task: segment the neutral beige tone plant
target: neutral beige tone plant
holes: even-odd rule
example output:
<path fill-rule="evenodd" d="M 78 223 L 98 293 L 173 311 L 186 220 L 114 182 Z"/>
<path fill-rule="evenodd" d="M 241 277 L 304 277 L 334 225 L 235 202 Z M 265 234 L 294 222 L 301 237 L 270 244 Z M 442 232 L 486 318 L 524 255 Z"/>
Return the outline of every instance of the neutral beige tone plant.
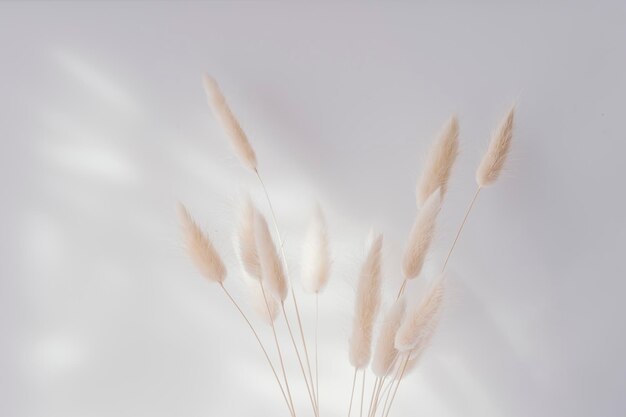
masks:
<path fill-rule="evenodd" d="M 388 416 L 402 381 L 410 371 L 416 368 L 422 355 L 431 342 L 444 311 L 446 288 L 446 268 L 481 189 L 494 183 L 501 174 L 511 146 L 514 112 L 512 107 L 494 133 L 487 151 L 476 171 L 477 188 L 436 278 L 429 283 L 421 301 L 409 300 L 403 295 L 408 282 L 420 275 L 434 239 L 438 217 L 458 153 L 459 125 L 455 115 L 450 118 L 431 147 L 415 190 L 418 209 L 413 226 L 408 229 L 408 239 L 401 264 L 404 280 L 376 333 L 376 323 L 383 297 L 383 234 L 370 234 L 357 282 L 352 330 L 349 338 L 347 359 L 354 369 L 349 397 L 348 416 L 357 409 L 360 417 Z M 317 328 L 318 300 L 331 274 L 331 254 L 326 222 L 319 207 L 307 232 L 303 249 L 302 286 L 315 297 L 314 368 L 311 362 L 297 297 L 289 273 L 289 265 L 271 199 L 261 175 L 254 150 L 213 77 L 205 75 L 203 80 L 209 103 L 215 117 L 243 164 L 254 172 L 265 197 L 274 228 L 273 234 L 266 219 L 247 196 L 243 201 L 234 237 L 235 249 L 249 298 L 249 305 L 270 329 L 277 355 L 272 358 L 255 326 L 225 285 L 226 268 L 214 246 L 183 205 L 179 204 L 179 213 L 186 249 L 193 263 L 204 277 L 218 285 L 249 327 L 267 362 L 289 414 L 294 417 L 302 413 L 295 407 L 285 366 L 285 341 L 279 339 L 276 331 L 277 319 L 282 316 L 302 377 L 314 417 L 324 414 L 320 408 Z M 375 379 L 366 400 L 366 378 L 370 371 Z M 360 395 L 355 392 L 359 373 L 361 377 Z M 294 305 L 290 315 L 285 307 L 288 301 Z M 375 338 L 376 342 L 372 358 L 372 343 Z M 354 404 L 355 396 L 359 396 L 358 405 Z"/>

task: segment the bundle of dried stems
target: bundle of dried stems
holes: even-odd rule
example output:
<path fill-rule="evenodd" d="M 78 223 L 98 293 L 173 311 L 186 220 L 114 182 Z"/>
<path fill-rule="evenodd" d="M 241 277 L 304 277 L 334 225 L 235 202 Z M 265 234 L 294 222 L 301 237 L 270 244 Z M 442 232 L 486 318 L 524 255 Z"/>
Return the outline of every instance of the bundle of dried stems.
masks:
<path fill-rule="evenodd" d="M 457 118 L 453 115 L 444 126 L 429 152 L 416 188 L 417 212 L 414 223 L 410 229 L 402 263 L 404 279 L 396 297 L 379 325 L 379 330 L 375 339 L 376 322 L 382 300 L 383 274 L 383 235 L 375 234 L 368 238 L 366 255 L 358 277 L 352 333 L 349 339 L 348 359 L 354 370 L 347 414 L 352 414 L 358 373 L 361 377 L 359 416 L 388 416 L 401 381 L 414 368 L 433 337 L 444 307 L 446 267 L 481 189 L 494 183 L 500 175 L 510 149 L 515 108 L 511 108 L 493 135 L 487 151 L 476 171 L 477 188 L 443 263 L 441 273 L 430 283 L 420 302 L 408 301 L 404 295 L 407 282 L 424 274 L 422 269 L 435 235 L 437 219 L 448 187 L 452 169 L 458 154 L 459 128 Z M 248 197 L 243 201 L 234 241 L 244 283 L 247 288 L 251 308 L 270 329 L 277 356 L 272 360 L 258 331 L 240 305 L 224 285 L 227 273 L 224 263 L 208 236 L 203 232 L 183 205 L 179 203 L 179 211 L 187 252 L 200 273 L 210 281 L 217 283 L 249 327 L 267 362 L 290 415 L 296 417 L 300 413 L 295 407 L 285 366 L 285 342 L 278 339 L 275 327 L 277 318 L 282 314 L 301 373 L 313 415 L 320 417 L 318 350 L 318 298 L 328 282 L 332 264 L 326 223 L 321 209 L 317 207 L 306 237 L 303 252 L 302 284 L 305 290 L 315 296 L 314 367 L 312 367 L 297 298 L 291 282 L 281 236 L 270 197 L 259 173 L 256 154 L 215 80 L 205 74 L 204 84 L 213 113 L 243 164 L 254 172 L 265 195 L 274 228 L 274 237 L 265 218 Z M 364 398 L 369 361 L 374 379 L 368 406 Z M 294 313 L 288 315 L 285 307 L 290 292 Z M 291 327 L 294 320 L 297 324 L 297 334 Z M 373 339 L 377 342 L 372 356 Z"/>

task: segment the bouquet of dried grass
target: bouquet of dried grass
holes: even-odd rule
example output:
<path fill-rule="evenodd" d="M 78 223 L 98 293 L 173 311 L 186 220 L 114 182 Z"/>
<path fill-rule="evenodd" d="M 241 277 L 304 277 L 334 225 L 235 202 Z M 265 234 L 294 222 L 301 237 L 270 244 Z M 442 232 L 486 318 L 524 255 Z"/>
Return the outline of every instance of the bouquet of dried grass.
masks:
<path fill-rule="evenodd" d="M 353 326 L 347 355 L 354 372 L 347 410 L 348 417 L 353 412 L 357 377 L 361 375 L 359 415 L 388 417 L 401 381 L 414 369 L 421 355 L 430 343 L 442 313 L 445 295 L 445 273 L 447 265 L 481 189 L 494 183 L 503 169 L 511 145 L 514 111 L 512 107 L 494 133 L 488 148 L 476 172 L 477 188 L 449 250 L 437 279 L 430 283 L 421 300 L 407 300 L 404 294 L 407 283 L 423 275 L 422 269 L 436 231 L 437 218 L 443 203 L 452 169 L 458 154 L 459 125 L 455 116 L 451 117 L 432 146 L 416 188 L 417 212 L 409 233 L 402 261 L 403 282 L 393 303 L 378 326 L 377 337 L 375 331 L 381 303 L 383 235 L 379 234 L 370 238 L 357 283 Z M 275 327 L 276 320 L 281 315 L 289 334 L 288 343 L 296 357 L 314 416 L 320 417 L 317 339 L 318 300 L 330 276 L 331 262 L 327 229 L 322 209 L 318 207 L 307 233 L 303 250 L 302 285 L 315 299 L 314 351 L 312 361 L 306 341 L 297 298 L 292 286 L 282 240 L 270 197 L 260 174 L 254 150 L 214 79 L 205 74 L 204 84 L 214 115 L 244 166 L 253 171 L 266 197 L 274 229 L 273 236 L 265 218 L 248 197 L 243 203 L 234 240 L 244 282 L 249 289 L 250 306 L 269 327 L 277 358 L 272 359 L 259 333 L 240 304 L 225 287 L 226 267 L 207 234 L 203 232 L 183 205 L 179 203 L 179 213 L 188 254 L 200 273 L 210 281 L 218 284 L 250 329 L 266 360 L 290 415 L 296 417 L 302 411 L 295 408 L 285 366 L 285 342 L 278 339 Z M 365 380 L 370 371 L 374 379 L 368 406 L 366 401 Z M 285 307 L 288 302 L 293 303 L 294 313 L 290 319 Z"/>

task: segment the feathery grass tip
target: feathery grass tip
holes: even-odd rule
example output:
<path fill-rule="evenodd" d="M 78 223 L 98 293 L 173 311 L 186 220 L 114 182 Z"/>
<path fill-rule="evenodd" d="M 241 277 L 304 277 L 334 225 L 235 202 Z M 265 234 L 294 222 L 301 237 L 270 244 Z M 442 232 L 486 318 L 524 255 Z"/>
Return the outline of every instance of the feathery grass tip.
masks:
<path fill-rule="evenodd" d="M 371 348 L 373 328 L 374 322 L 379 309 L 380 301 L 382 247 L 383 239 L 382 235 L 378 235 L 373 241 L 369 249 L 369 252 L 361 268 L 359 280 L 357 286 L 355 310 L 352 333 L 349 342 L 349 359 L 351 364 L 357 369 L 364 368 L 369 362 L 371 354 Z"/>
<path fill-rule="evenodd" d="M 459 128 L 457 118 L 453 114 L 442 129 L 437 139 L 431 147 L 427 157 L 424 169 L 417 185 L 417 203 L 418 207 L 422 207 L 430 195 L 439 187 L 443 197 L 447 190 L 447 186 L 452 170 L 453 166 L 458 154 L 459 142 L 458 144 Z"/>
<path fill-rule="evenodd" d="M 203 81 L 209 104 L 223 131 L 230 140 L 233 147 L 237 155 L 245 166 L 254 171 L 257 167 L 256 155 L 246 135 L 229 106 L 216 81 L 207 74 L 203 74 Z"/>
<path fill-rule="evenodd" d="M 476 172 L 476 178 L 477 184 L 481 187 L 485 187 L 493 184 L 498 178 L 505 164 L 510 148 L 512 139 L 515 107 L 513 106 L 504 118 L 499 126 L 493 134 L 487 151 L 484 156 Z"/>
<path fill-rule="evenodd" d="M 420 274 L 430 246 L 434 236 L 436 225 L 436 219 L 441 207 L 442 198 L 440 189 L 436 189 L 429 197 L 419 211 L 412 227 L 403 257 L 402 271 L 405 279 L 411 279 L 415 278 Z"/>
<path fill-rule="evenodd" d="M 379 377 L 384 377 L 389 373 L 398 353 L 395 347 L 395 336 L 405 313 L 405 300 L 403 297 L 396 300 L 387 313 L 382 323 L 374 352 L 371 368 L 375 375 Z"/>
<path fill-rule="evenodd" d="M 302 283 L 305 290 L 312 293 L 319 293 L 326 285 L 329 277 L 331 262 L 328 245 L 327 226 L 321 208 L 317 207 L 313 218 L 306 235 L 303 248 L 302 265 Z"/>
<path fill-rule="evenodd" d="M 214 246 L 208 237 L 201 229 L 194 220 L 187 209 L 182 203 L 178 203 L 177 208 L 184 236 L 187 251 L 192 261 L 201 273 L 204 276 L 210 281 L 222 283 L 226 277 L 227 271 L 221 259 Z"/>
<path fill-rule="evenodd" d="M 261 268 L 257 248 L 255 228 L 255 217 L 257 211 L 248 195 L 243 202 L 239 217 L 239 221 L 235 236 L 235 249 L 242 267 L 245 272 L 251 277 L 258 280 L 261 280 Z"/>
<path fill-rule="evenodd" d="M 396 334 L 395 341 L 395 346 L 398 351 L 403 352 L 420 349 L 431 339 L 433 330 L 438 321 L 440 311 L 443 303 L 444 287 L 444 280 L 441 276 L 433 285 L 420 304 L 406 314 L 403 321 Z"/>
<path fill-rule="evenodd" d="M 282 263 L 279 257 L 266 220 L 262 214 L 257 211 L 255 215 L 255 225 L 256 243 L 261 270 L 262 280 L 263 285 L 269 290 L 269 292 L 282 302 L 286 299 L 288 291 L 288 286 L 284 272 Z"/>

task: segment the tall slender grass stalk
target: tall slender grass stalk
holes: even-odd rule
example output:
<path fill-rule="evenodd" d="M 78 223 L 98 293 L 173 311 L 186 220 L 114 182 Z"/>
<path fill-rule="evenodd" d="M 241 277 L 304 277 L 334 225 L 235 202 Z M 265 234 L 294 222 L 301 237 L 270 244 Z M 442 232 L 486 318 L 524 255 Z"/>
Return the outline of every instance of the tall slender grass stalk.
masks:
<path fill-rule="evenodd" d="M 264 182 L 257 168 L 255 168 L 254 171 L 263 191 L 270 210 L 273 223 L 279 242 L 279 246 L 284 264 L 287 277 L 287 280 L 290 281 L 289 269 L 283 245 L 283 241 L 278 224 L 272 202 Z M 312 376 L 308 351 L 305 338 L 298 305 L 298 303 L 292 284 L 291 287 L 291 294 L 295 310 L 302 343 L 304 348 L 306 362 L 309 373 L 309 380 L 313 386 Z"/>
<path fill-rule="evenodd" d="M 267 362 L 270 367 L 284 399 L 292 417 L 295 417 L 295 413 L 293 407 L 286 394 L 275 368 L 270 359 L 266 349 L 261 341 L 259 336 L 257 332 L 245 313 L 243 311 L 227 289 L 225 287 L 221 282 L 220 286 L 224 292 L 227 297 L 243 318 L 253 334 L 258 344 L 262 351 Z"/>
<path fill-rule="evenodd" d="M 316 402 L 319 408 L 319 374 L 318 351 L 318 339 L 319 317 L 319 293 L 316 293 L 315 296 L 315 354 L 315 382 L 316 390 L 315 388 L 316 396 Z"/>
<path fill-rule="evenodd" d="M 290 338 L 302 373 L 306 387 L 313 409 L 315 415 L 318 417 L 319 413 L 315 399 L 315 393 L 312 388 L 312 381 L 310 386 L 307 376 L 295 339 L 293 335 L 292 329 L 285 310 L 284 303 L 281 303 L 283 314 Z"/>
<path fill-rule="evenodd" d="M 282 354 L 276 332 L 274 323 L 272 320 L 270 323 L 275 343 L 276 349 L 278 354 L 285 385 L 286 390 L 290 405 L 292 410 L 294 410 L 294 416 L 296 415 L 287 376 L 286 373 Z M 263 282 L 261 280 L 261 288 L 268 312 L 268 316 L 270 313 L 270 308 L 267 299 L 266 291 L 265 291 Z"/>
<path fill-rule="evenodd" d="M 354 374 L 353 379 L 351 392 L 349 406 L 348 413 L 348 417 L 350 417 L 351 413 L 354 395 L 354 394 L 356 383 L 358 369 L 356 368 L 354 368 Z"/>
<path fill-rule="evenodd" d="M 361 393 L 360 410 L 360 414 L 359 412 L 360 417 L 363 417 L 363 409 L 365 393 L 365 388 L 366 374 L 366 369 L 364 368 L 362 372 L 362 386 Z"/>
<path fill-rule="evenodd" d="M 451 256 L 454 250 L 467 221 L 470 213 L 476 201 L 481 190 L 480 185 L 476 190 L 470 203 L 465 213 L 462 223 L 458 229 L 452 244 L 447 254 L 441 270 L 443 274 L 445 271 Z"/>

